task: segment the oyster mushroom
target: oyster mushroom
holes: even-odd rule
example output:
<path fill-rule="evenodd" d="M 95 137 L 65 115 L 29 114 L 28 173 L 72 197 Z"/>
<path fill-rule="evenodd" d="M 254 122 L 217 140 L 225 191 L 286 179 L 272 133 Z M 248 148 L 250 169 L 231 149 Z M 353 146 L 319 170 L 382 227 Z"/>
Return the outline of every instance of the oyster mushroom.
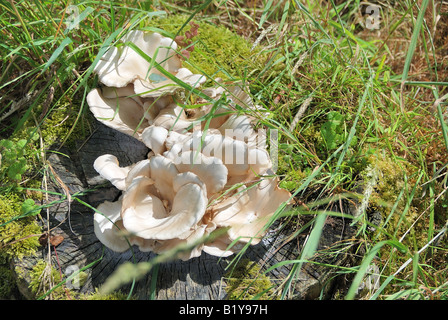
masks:
<path fill-rule="evenodd" d="M 201 131 L 196 131 L 178 143 L 173 145 L 169 151 L 165 152 L 165 156 L 177 163 L 182 162 L 182 153 L 189 151 L 194 151 L 202 153 L 205 157 L 212 157 L 221 160 L 228 170 L 228 185 L 232 185 L 236 183 L 248 181 L 258 175 L 263 175 L 271 167 L 271 163 L 269 155 L 266 150 L 259 148 L 251 147 L 243 141 L 234 139 L 230 137 L 215 133 L 203 135 Z"/>
<path fill-rule="evenodd" d="M 172 130 L 178 132 L 183 132 L 193 124 L 193 120 L 187 119 L 183 108 L 173 103 L 161 110 L 157 116 L 154 120 L 154 125 L 157 126 L 163 127 L 171 131 Z"/>
<path fill-rule="evenodd" d="M 120 215 L 121 209 L 121 200 L 114 202 L 106 201 L 98 206 L 97 211 L 94 215 L 94 232 L 98 239 L 105 245 L 112 250 L 118 252 L 123 252 L 129 249 L 131 244 L 120 232 L 124 229 Z"/>
<path fill-rule="evenodd" d="M 156 241 L 151 239 L 146 239 L 138 237 L 127 232 L 123 225 L 123 222 L 121 218 L 122 198 L 117 201 L 113 202 L 106 201 L 98 206 L 94 216 L 94 232 L 98 239 L 107 247 L 116 252 L 125 252 L 133 245 L 137 245 L 140 251 L 145 252 L 153 251 L 156 247 Z"/>
<path fill-rule="evenodd" d="M 177 90 L 181 89 L 178 83 L 162 75 L 158 75 L 155 71 L 148 78 L 144 79 L 139 78 L 134 81 L 135 88 L 135 92 L 142 97 L 156 97 L 165 94 L 169 93 L 173 93 Z M 179 80 L 195 88 L 199 86 L 205 82 L 206 78 L 201 75 L 194 74 L 186 68 L 180 68 L 175 75 Z"/>
<path fill-rule="evenodd" d="M 160 199 L 154 191 L 152 180 L 145 177 L 139 177 L 134 179 L 124 195 L 122 213 L 123 225 L 127 231 L 133 233 L 142 238 L 149 239 L 163 240 L 177 238 L 196 224 L 203 217 L 207 203 L 207 199 L 202 186 L 198 184 L 198 180 L 192 173 L 176 175 L 174 183 L 174 190 L 175 195 L 171 203 L 167 202 L 171 207 L 171 211 L 166 210 L 163 200 Z"/>
<path fill-rule="evenodd" d="M 125 180 L 132 166 L 126 167 L 120 167 L 118 159 L 114 156 L 109 154 L 105 154 L 97 158 L 94 162 L 94 169 L 104 178 L 110 181 L 116 188 L 120 190 L 124 190 L 126 186 L 125 184 Z"/>
<path fill-rule="evenodd" d="M 107 165 L 99 167 L 103 176 L 108 177 L 113 181 L 120 181 L 120 185 L 125 184 L 121 209 L 121 217 L 124 228 L 129 232 L 140 238 L 162 240 L 177 238 L 196 224 L 204 215 L 208 201 L 205 184 L 199 179 L 197 175 L 190 171 L 180 172 L 170 160 L 162 156 L 154 156 L 150 159 L 141 161 L 128 171 L 128 175 L 123 181 L 121 172 L 117 171 L 116 162 L 110 163 L 116 157 L 108 155 L 99 158 L 98 163 L 107 163 Z"/>
<path fill-rule="evenodd" d="M 244 116 L 242 117 L 234 113 L 238 108 L 243 109 L 248 111 L 247 114 L 257 114 L 266 117 L 267 113 L 263 112 L 261 106 L 255 105 L 252 100 L 250 95 L 244 90 L 240 84 L 232 85 L 227 85 L 221 84 L 220 86 L 207 88 L 203 89 L 202 92 L 209 97 L 215 100 L 219 100 L 225 95 L 227 99 L 227 103 L 222 104 L 214 110 L 213 117 L 210 121 L 209 126 L 211 128 L 218 128 L 222 126 L 231 118 L 237 118 L 239 123 L 244 117 L 248 117 L 245 121 L 250 120 L 249 123 L 253 121 L 252 117 Z M 206 100 L 199 100 L 206 105 L 204 105 L 196 111 L 196 119 L 211 113 L 214 106 Z M 204 130 L 205 123 L 204 121 L 202 128 Z M 222 80 L 214 80 L 219 83 Z M 236 124 L 232 124 L 233 129 Z"/>
<path fill-rule="evenodd" d="M 94 217 L 95 233 L 99 240 L 114 251 L 123 252 L 134 244 L 142 251 L 164 252 L 180 244 L 191 244 L 214 231 L 226 228 L 226 232 L 211 242 L 199 244 L 189 252 L 184 253 L 179 257 L 184 260 L 199 256 L 202 252 L 223 257 L 233 254 L 249 242 L 258 243 L 266 224 L 281 204 L 289 200 L 290 193 L 277 187 L 278 179 L 261 177 L 270 173 L 272 163 L 264 144 L 259 142 L 260 134 L 254 131 L 252 113 L 259 111 L 247 93 L 239 85 L 207 89 L 202 92 L 215 100 L 220 99 L 224 102 L 217 108 L 207 100 L 202 107 L 187 112 L 175 100 L 173 95 L 177 90 L 187 87 L 197 87 L 205 81 L 205 76 L 195 74 L 183 67 L 174 41 L 159 34 L 140 31 L 131 31 L 122 38 L 119 45 L 110 48 L 94 68 L 103 87 L 92 90 L 86 98 L 92 112 L 98 120 L 110 127 L 132 136 L 146 144 L 151 150 L 147 159 L 122 168 L 114 155 L 102 155 L 94 163 L 95 170 L 123 193 L 117 202 L 105 202 L 98 207 Z M 248 187 L 232 188 L 236 183 L 252 184 Z M 232 112 L 242 108 L 249 111 L 243 115 Z M 204 118 L 211 121 L 195 122 Z M 253 183 L 261 178 L 260 183 Z"/>
<path fill-rule="evenodd" d="M 225 186 L 227 182 L 228 170 L 222 161 L 218 158 L 205 156 L 204 154 L 191 151 L 187 151 L 182 153 L 181 153 L 179 158 L 177 158 L 176 166 L 180 172 L 191 172 L 197 175 L 200 180 L 204 182 L 207 190 L 207 194 L 209 198 L 216 193 L 222 190 Z"/>
<path fill-rule="evenodd" d="M 165 144 L 168 137 L 169 132 L 167 128 L 156 126 L 150 126 L 143 131 L 141 138 L 145 145 L 149 148 L 156 154 L 160 154 L 166 151 L 166 147 Z"/>
<path fill-rule="evenodd" d="M 290 192 L 277 188 L 277 178 L 268 178 L 253 186 L 246 188 L 242 187 L 224 197 L 214 197 L 218 192 L 224 191 L 228 175 L 227 168 L 220 159 L 205 156 L 194 151 L 182 152 L 184 163 L 177 163 L 162 155 L 155 155 L 132 166 L 121 168 L 126 171 L 117 170 L 118 164 L 114 156 L 104 155 L 98 159 L 96 167 L 104 176 L 109 178 L 122 188 L 123 192 L 122 198 L 115 203 L 105 202 L 97 208 L 104 214 L 95 213 L 95 234 L 108 247 L 115 251 L 123 252 L 130 245 L 137 245 L 141 251 L 152 251 L 158 253 L 168 250 L 181 243 L 190 244 L 220 228 L 230 227 L 227 233 L 209 243 L 200 244 L 179 258 L 186 260 L 199 255 L 202 251 L 217 256 L 228 256 L 241 249 L 242 245 L 252 239 L 253 244 L 257 243 L 262 234 L 260 231 L 281 204 L 289 200 Z M 123 178 L 125 171 L 127 175 Z"/>
<path fill-rule="evenodd" d="M 148 125 L 146 121 L 142 121 L 144 118 L 144 112 L 143 105 L 133 99 L 128 98 L 124 96 L 118 96 L 115 98 L 105 98 L 100 89 L 93 89 L 87 96 L 87 102 L 91 111 L 97 120 L 110 127 L 116 130 L 134 137 L 139 138 L 141 133 Z"/>
<path fill-rule="evenodd" d="M 290 199 L 291 195 L 288 191 L 277 187 L 278 178 L 267 178 L 261 180 L 259 183 L 249 187 L 242 187 L 233 195 L 212 206 L 210 210 L 212 213 L 214 222 L 219 227 L 230 227 L 228 231 L 228 243 L 237 240 L 244 243 L 249 241 L 253 244 L 257 244 L 260 240 L 264 233 L 264 228 L 277 210 L 283 203 L 287 203 Z"/>
<path fill-rule="evenodd" d="M 170 131 L 184 132 L 193 125 L 193 120 L 187 119 L 183 108 L 175 104 L 171 96 L 165 96 L 154 99 L 143 99 L 134 95 L 128 95 L 129 91 L 129 86 L 122 88 L 106 88 L 92 90 L 87 96 L 87 101 L 91 111 L 97 120 L 110 127 L 116 130 L 134 137 L 143 142 L 152 149 L 153 145 L 151 141 L 153 132 L 161 133 L 159 128 L 164 128 Z M 156 129 L 152 128 L 144 135 L 145 130 L 151 127 L 157 127 Z"/>
<path fill-rule="evenodd" d="M 98 74 L 100 82 L 109 87 L 124 87 L 134 82 L 134 93 L 143 97 L 156 97 L 168 93 L 172 93 L 181 88 L 177 83 L 172 80 L 167 78 L 154 67 L 154 62 L 160 65 L 160 66 L 183 82 L 194 87 L 196 87 L 205 82 L 205 77 L 201 75 L 194 75 L 187 69 L 182 67 L 182 63 L 176 51 L 178 45 L 171 39 L 154 32 L 145 32 L 138 30 L 133 30 L 128 33 L 121 39 L 122 45 L 113 47 L 109 49 L 94 68 L 94 72 Z M 132 43 L 150 58 L 148 60 L 126 43 Z"/>

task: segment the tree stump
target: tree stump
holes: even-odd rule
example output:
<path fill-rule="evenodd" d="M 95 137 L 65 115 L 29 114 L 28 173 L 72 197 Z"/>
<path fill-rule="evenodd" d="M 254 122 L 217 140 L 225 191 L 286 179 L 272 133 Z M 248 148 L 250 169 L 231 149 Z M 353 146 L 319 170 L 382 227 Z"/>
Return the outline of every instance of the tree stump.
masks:
<path fill-rule="evenodd" d="M 48 209 L 48 213 L 43 209 L 41 213 L 43 230 L 47 230 L 48 223 L 52 235 L 63 236 L 63 241 L 56 246 L 42 245 L 37 255 L 14 260 L 14 268 L 21 271 L 18 277 L 19 289 L 28 300 L 38 298 L 29 290 L 30 280 L 29 273 L 38 260 L 47 259 L 50 249 L 51 259 L 54 267 L 66 276 L 77 270 L 83 270 L 87 276 L 85 281 L 77 286 L 73 282 L 71 286 L 83 293 L 93 293 L 122 263 L 147 261 L 154 257 L 154 253 L 144 253 L 136 249 L 121 253 L 114 252 L 102 245 L 94 234 L 93 223 L 93 209 L 77 201 L 71 201 L 69 210 L 69 203 L 64 197 L 57 194 L 49 194 L 49 203 L 54 202 Z M 105 200 L 115 201 L 121 192 L 99 176 L 93 167 L 93 162 L 99 156 L 106 153 L 116 155 L 122 166 L 129 165 L 145 158 L 149 150 L 141 143 L 126 135 L 111 129 L 97 122 L 95 130 L 89 139 L 75 150 L 61 149 L 59 153 L 50 153 L 48 160 L 57 178 L 50 181 L 48 190 L 64 195 L 64 184 L 71 194 L 91 206 L 96 207 Z M 177 260 L 161 264 L 132 286 L 132 296 L 137 299 L 162 299 L 213 300 L 226 299 L 227 293 L 223 279 L 228 271 L 228 267 L 234 256 L 222 259 L 203 253 L 200 257 L 185 261 Z M 255 262 L 265 270 L 281 261 L 298 259 L 305 238 L 302 234 L 289 240 L 290 232 L 276 232 L 273 228 L 257 246 L 251 246 L 242 256 Z M 325 264 L 342 265 L 348 262 L 346 253 L 356 230 L 350 224 L 352 220 L 333 217 L 327 217 L 332 220 L 324 225 L 317 255 L 314 260 Z M 321 297 L 327 298 L 331 292 L 337 269 L 318 263 L 306 263 L 293 283 L 292 299 L 313 299 Z M 292 265 L 288 264 L 270 271 L 267 275 L 275 283 L 280 284 L 290 273 Z M 341 246 L 347 246 L 340 254 L 323 254 Z M 130 283 L 120 289 L 127 294 L 131 289 Z"/>

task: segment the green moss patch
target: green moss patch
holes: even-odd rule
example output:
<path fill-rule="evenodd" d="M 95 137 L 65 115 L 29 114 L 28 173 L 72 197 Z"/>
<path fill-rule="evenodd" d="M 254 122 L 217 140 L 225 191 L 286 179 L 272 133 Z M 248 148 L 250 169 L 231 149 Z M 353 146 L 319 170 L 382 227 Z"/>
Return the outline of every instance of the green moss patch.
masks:
<path fill-rule="evenodd" d="M 188 68 L 194 73 L 199 73 L 207 76 L 212 79 L 219 77 L 225 80 L 240 79 L 246 78 L 247 74 L 256 69 L 260 69 L 264 64 L 264 56 L 259 48 L 252 49 L 252 44 L 242 37 L 234 33 L 225 27 L 214 25 L 205 21 L 196 22 L 193 18 L 193 21 L 199 25 L 198 34 L 189 39 L 194 48 L 189 57 L 185 59 L 184 66 Z M 193 27 L 189 24 L 182 28 L 183 24 L 188 20 L 189 16 L 185 15 L 171 15 L 164 18 L 158 18 L 151 20 L 150 27 L 161 29 L 166 32 L 166 36 L 174 37 L 177 36 L 186 37 L 186 33 Z M 185 49 L 180 46 L 179 51 Z"/>
<path fill-rule="evenodd" d="M 43 260 L 38 261 L 29 274 L 31 280 L 29 286 L 32 292 L 38 296 L 44 294 L 51 289 L 53 289 L 51 293 L 53 299 L 57 300 L 61 300 L 66 298 L 66 292 L 62 286 L 56 287 L 54 286 L 61 282 L 62 278 L 58 270 L 51 266 Z"/>
<path fill-rule="evenodd" d="M 275 286 L 268 277 L 261 270 L 260 266 L 256 263 L 247 259 L 243 259 L 230 271 L 226 275 L 227 292 L 228 294 L 227 299 L 232 300 L 245 300 L 258 299 L 262 300 L 273 299 L 273 293 Z"/>
<path fill-rule="evenodd" d="M 7 258 L 14 257 L 20 258 L 25 256 L 34 254 L 40 245 L 38 241 L 38 236 L 34 236 L 42 233 L 41 229 L 38 224 L 34 216 L 39 212 L 38 208 L 34 204 L 33 200 L 29 199 L 24 201 L 16 194 L 12 193 L 8 195 L 0 195 L 0 255 Z"/>

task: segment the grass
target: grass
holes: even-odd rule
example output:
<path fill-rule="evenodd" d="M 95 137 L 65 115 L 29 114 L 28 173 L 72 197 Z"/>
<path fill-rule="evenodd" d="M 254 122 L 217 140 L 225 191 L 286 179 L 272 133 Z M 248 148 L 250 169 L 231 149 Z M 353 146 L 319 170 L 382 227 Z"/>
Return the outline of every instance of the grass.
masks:
<path fill-rule="evenodd" d="M 84 97 L 97 84 L 92 71 L 102 53 L 130 28 L 163 28 L 163 24 L 154 25 L 154 21 L 180 13 L 196 21 L 224 27 L 256 44 L 254 51 L 247 49 L 238 62 L 243 72 L 235 72 L 230 64 L 221 64 L 218 72 L 248 84 L 255 101 L 270 111 L 269 117 L 260 120 L 260 124 L 279 131 L 279 174 L 282 179 L 281 185 L 289 190 L 299 199 L 305 199 L 309 193 L 319 190 L 317 201 L 343 194 L 356 194 L 364 204 L 356 220 L 360 226 L 354 253 L 365 252 L 357 265 L 347 267 L 333 266 L 338 273 L 347 275 L 352 281 L 340 297 L 348 299 L 448 299 L 447 256 L 447 158 L 448 139 L 446 120 L 448 66 L 446 60 L 448 45 L 443 35 L 448 31 L 447 4 L 433 0 L 392 2 L 386 0 L 379 11 L 381 21 L 379 29 L 368 29 L 366 5 L 359 1 L 281 1 L 154 1 L 15 1 L 0 0 L 0 51 L 2 56 L 0 83 L 0 137 L 23 149 L 16 152 L 27 159 L 26 171 L 16 170 L 9 176 L 4 164 L 10 161 L 2 148 L 3 165 L 0 169 L 1 193 L 18 192 L 22 198 L 42 199 L 29 191 L 42 188 L 48 171 L 46 154 L 75 139 L 85 139 L 90 133 L 91 118 Z M 279 297 L 286 298 L 304 263 L 312 260 L 325 219 L 308 203 L 294 209 L 292 216 L 310 215 L 312 230 L 299 258 L 289 262 L 293 271 L 278 292 Z M 366 293 L 356 290 L 371 270 L 377 270 L 380 284 Z M 202 59 L 218 48 L 199 47 L 197 60 L 191 59 L 191 67 L 202 71 Z M 371 210 L 380 211 L 381 223 L 373 229 L 368 219 Z"/>

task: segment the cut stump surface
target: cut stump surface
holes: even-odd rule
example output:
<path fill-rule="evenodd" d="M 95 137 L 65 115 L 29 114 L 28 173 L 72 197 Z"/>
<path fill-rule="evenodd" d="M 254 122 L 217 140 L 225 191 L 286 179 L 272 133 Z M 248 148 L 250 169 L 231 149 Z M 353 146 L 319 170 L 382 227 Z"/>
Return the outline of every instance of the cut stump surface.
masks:
<path fill-rule="evenodd" d="M 52 152 L 47 159 L 58 178 L 50 181 L 48 189 L 61 195 L 49 193 L 47 202 L 54 202 L 47 211 L 43 209 L 41 213 L 43 220 L 42 229 L 46 231 L 48 224 L 52 233 L 61 242 L 55 246 L 43 245 L 36 255 L 13 261 L 15 270 L 20 270 L 18 280 L 20 292 L 28 299 L 36 299 L 45 292 L 33 293 L 29 290 L 30 280 L 29 273 L 38 260 L 48 260 L 49 249 L 53 266 L 67 276 L 80 269 L 88 275 L 83 283 L 72 282 L 70 286 L 82 293 L 91 293 L 101 286 L 108 277 L 124 262 L 140 262 L 147 261 L 154 257 L 154 253 L 143 253 L 136 248 L 123 253 L 116 253 L 105 247 L 95 236 L 93 225 L 93 209 L 75 200 L 70 202 L 70 211 L 60 180 L 67 187 L 72 197 L 76 197 L 95 208 L 104 201 L 115 201 L 121 192 L 97 174 L 93 167 L 93 163 L 98 156 L 107 153 L 115 155 L 119 160 L 121 166 L 127 166 L 145 158 L 149 150 L 144 145 L 133 138 L 98 123 L 92 136 L 75 151 L 64 148 L 59 151 L 67 156 Z M 162 264 L 133 285 L 125 285 L 120 290 L 127 293 L 132 289 L 132 296 L 137 299 L 161 299 L 216 300 L 226 298 L 225 276 L 230 271 L 228 267 L 234 256 L 222 259 L 204 253 L 199 257 L 186 261 L 176 260 Z M 271 230 L 257 246 L 251 246 L 242 256 L 255 262 L 265 270 L 281 261 L 299 259 L 300 250 L 306 237 L 302 235 L 289 240 L 290 233 Z M 331 290 L 336 272 L 335 267 L 326 267 L 319 263 L 306 263 L 294 282 L 292 299 L 313 299 L 326 296 Z M 318 252 L 329 252 L 342 246 L 349 246 L 355 230 L 350 224 L 351 220 L 332 217 L 327 217 L 332 221 L 324 225 L 317 255 L 315 260 L 329 264 L 340 265 L 347 263 L 347 254 L 326 254 Z M 281 284 L 290 272 L 292 264 L 287 264 L 271 271 L 267 274 L 273 283 Z"/>

